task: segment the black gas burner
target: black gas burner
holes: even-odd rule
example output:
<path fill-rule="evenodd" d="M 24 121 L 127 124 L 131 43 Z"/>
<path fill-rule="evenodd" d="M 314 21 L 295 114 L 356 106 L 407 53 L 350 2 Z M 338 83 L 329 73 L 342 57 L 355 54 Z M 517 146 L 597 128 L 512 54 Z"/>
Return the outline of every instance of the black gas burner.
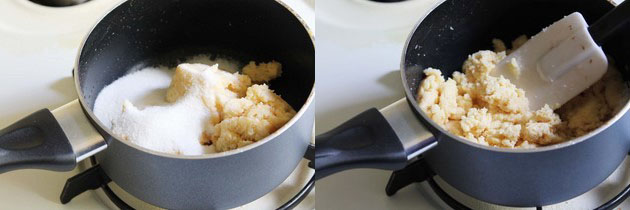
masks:
<path fill-rule="evenodd" d="M 60 196 L 60 200 L 63 205 L 69 202 L 75 197 L 86 191 L 101 188 L 109 199 L 121 210 L 131 210 L 135 209 L 126 203 L 112 191 L 108 184 L 112 181 L 96 161 L 95 157 L 91 157 L 91 161 L 92 167 L 68 179 Z M 314 186 L 314 178 L 312 177 L 302 189 L 293 197 L 289 201 L 276 209 L 281 210 L 285 210 L 292 209 L 298 205 L 310 192 Z M 307 153 L 306 157 L 310 157 L 308 153 Z"/>
<path fill-rule="evenodd" d="M 471 209 L 453 198 L 440 187 L 434 180 L 435 174 L 421 155 L 418 159 L 407 166 L 403 169 L 393 172 L 386 187 L 385 191 L 388 196 L 392 196 L 399 190 L 411 184 L 427 181 L 431 188 L 438 196 L 441 200 L 452 208 L 458 210 L 467 210 Z M 630 196 L 630 184 L 623 191 L 607 202 L 595 209 L 597 210 L 611 210 L 618 206 Z M 536 209 L 544 209 L 540 206 L 537 206 Z"/>

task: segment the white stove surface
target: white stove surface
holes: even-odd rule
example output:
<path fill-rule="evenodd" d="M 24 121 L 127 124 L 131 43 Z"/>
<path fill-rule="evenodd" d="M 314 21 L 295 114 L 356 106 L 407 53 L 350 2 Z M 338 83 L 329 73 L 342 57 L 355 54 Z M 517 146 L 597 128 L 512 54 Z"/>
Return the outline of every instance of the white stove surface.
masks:
<path fill-rule="evenodd" d="M 318 30 L 316 46 L 317 95 L 316 106 L 316 133 L 321 133 L 329 130 L 359 113 L 371 107 L 382 108 L 404 97 L 403 89 L 399 72 L 400 59 L 404 43 L 414 24 L 441 0 L 410 0 L 406 2 L 389 4 L 369 2 L 362 0 L 318 0 L 316 5 Z M 385 189 L 391 171 L 364 169 L 358 169 L 343 172 L 317 181 L 317 191 L 316 208 L 321 210 L 328 209 L 451 209 L 439 199 L 426 182 L 406 187 L 391 197 L 386 196 Z M 547 206 L 542 209 L 591 209 L 607 201 L 622 190 L 630 181 L 630 161 L 626 160 L 616 172 L 598 187 L 574 199 L 551 206 Z M 437 180 L 449 194 L 459 201 L 474 209 L 512 209 L 483 203 L 468 197 Z M 332 11 L 348 11 L 353 14 L 371 14 L 371 17 L 355 16 L 349 20 L 338 20 L 347 17 L 341 14 L 332 14 Z M 625 201 L 618 209 L 630 209 L 630 201 Z M 399 17 L 412 15 L 413 18 Z M 404 10 L 391 10 L 404 7 Z M 379 7 L 383 10 L 374 9 Z"/>
<path fill-rule="evenodd" d="M 77 6 L 61 8 L 44 7 L 25 0 L 0 0 L 0 62 L 4 66 L 0 70 L 0 104 L 0 127 L 4 127 L 26 115 L 43 108 L 53 109 L 77 98 L 71 73 L 77 52 L 83 38 L 99 18 L 122 0 L 93 0 Z M 66 180 L 79 172 L 78 168 L 70 172 L 53 172 L 41 170 L 22 170 L 0 174 L 0 209 L 109 209 L 108 203 L 101 202 L 95 192 L 91 191 L 81 194 L 69 203 L 64 205 L 59 202 L 59 196 Z M 315 30 L 314 0 L 281 0 L 300 14 L 310 28 Z M 306 203 L 306 207 L 311 209 L 313 194 Z"/>

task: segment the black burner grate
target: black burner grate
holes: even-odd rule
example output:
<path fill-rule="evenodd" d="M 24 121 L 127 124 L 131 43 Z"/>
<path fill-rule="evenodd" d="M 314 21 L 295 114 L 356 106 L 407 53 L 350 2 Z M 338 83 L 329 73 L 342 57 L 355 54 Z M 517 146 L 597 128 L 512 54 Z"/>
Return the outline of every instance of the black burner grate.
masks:
<path fill-rule="evenodd" d="M 101 188 L 109 199 L 121 210 L 131 210 L 135 209 L 126 203 L 112 191 L 108 184 L 111 180 L 96 161 L 95 157 L 91 157 L 92 167 L 68 179 L 60 196 L 60 200 L 63 205 L 70 202 L 73 198 L 86 191 Z M 277 208 L 279 210 L 287 210 L 292 209 L 305 199 L 314 187 L 314 177 L 312 177 L 307 183 L 297 194 L 284 204 Z M 308 152 L 306 157 L 309 157 Z"/>
<path fill-rule="evenodd" d="M 419 182 L 427 181 L 433 191 L 437 194 L 440 199 L 450 207 L 457 210 L 470 210 L 470 208 L 456 200 L 443 190 L 435 181 L 433 177 L 436 175 L 430 168 L 422 156 L 420 156 L 417 160 L 407 166 L 403 169 L 393 172 L 386 187 L 385 191 L 388 196 L 391 196 L 401 189 L 411 184 Z M 595 209 L 598 210 L 611 210 L 618 206 L 630 196 L 630 184 L 626 188 L 613 198 Z M 537 205 L 536 210 L 541 210 L 544 208 Z"/>

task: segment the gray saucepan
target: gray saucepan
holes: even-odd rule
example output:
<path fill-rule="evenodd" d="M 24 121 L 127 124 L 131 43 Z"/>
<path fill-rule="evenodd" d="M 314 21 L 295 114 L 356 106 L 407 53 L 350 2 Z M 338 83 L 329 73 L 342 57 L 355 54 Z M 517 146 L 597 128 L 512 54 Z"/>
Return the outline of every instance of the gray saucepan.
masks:
<path fill-rule="evenodd" d="M 222 209 L 235 207 L 252 201 L 271 191 L 288 177 L 302 159 L 311 141 L 314 118 L 314 45 L 312 35 L 307 27 L 291 9 L 279 1 L 269 0 L 250 1 L 246 0 L 202 0 L 170 1 L 128 0 L 117 6 L 100 20 L 85 39 L 78 55 L 73 73 L 79 99 L 52 111 L 45 109 L 32 114 L 0 131 L 0 173 L 23 168 L 33 168 L 64 171 L 72 170 L 79 161 L 96 154 L 97 161 L 110 178 L 123 189 L 141 200 L 160 207 L 172 209 Z M 283 64 L 283 73 L 281 77 L 270 82 L 270 87 L 283 97 L 298 113 L 285 125 L 269 136 L 253 144 L 234 151 L 196 156 L 180 156 L 154 152 L 116 138 L 106 126 L 96 118 L 92 111 L 96 97 L 104 87 L 125 74 L 131 67 L 160 65 L 175 66 L 179 60 L 198 54 L 212 54 L 243 62 L 276 60 Z"/>
<path fill-rule="evenodd" d="M 393 170 L 400 169 L 421 153 L 433 171 L 449 184 L 464 193 L 480 200 L 502 205 L 522 207 L 540 206 L 562 202 L 588 191 L 606 179 L 620 164 L 630 150 L 630 117 L 627 113 L 630 106 L 626 103 L 614 117 L 599 128 L 584 136 L 559 144 L 532 149 L 508 149 L 483 146 L 449 133 L 428 118 L 417 105 L 417 89 L 424 76 L 422 70 L 428 67 L 441 68 L 447 77 L 460 68 L 467 56 L 481 49 L 491 49 L 490 41 L 494 38 L 511 40 L 522 34 L 532 36 L 548 25 L 575 11 L 580 11 L 591 24 L 615 7 L 606 0 L 516 0 L 512 1 L 494 0 L 477 1 L 461 0 L 446 0 L 420 21 L 408 38 L 401 62 L 401 72 L 406 98 L 380 110 L 372 109 L 360 114 L 336 128 L 316 137 L 316 153 L 315 166 L 317 179 L 344 170 L 363 167 Z M 625 74 L 630 71 L 630 25 L 625 25 L 619 32 L 604 43 L 603 49 L 616 63 L 617 68 Z"/>

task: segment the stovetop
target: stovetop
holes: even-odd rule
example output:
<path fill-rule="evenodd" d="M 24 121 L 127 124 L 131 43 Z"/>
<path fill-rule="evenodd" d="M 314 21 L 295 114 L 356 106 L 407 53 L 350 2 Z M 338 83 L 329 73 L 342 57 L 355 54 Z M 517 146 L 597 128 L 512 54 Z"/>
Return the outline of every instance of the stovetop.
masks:
<path fill-rule="evenodd" d="M 362 0 L 318 0 L 316 5 L 318 30 L 316 46 L 316 78 L 317 82 L 316 121 L 318 134 L 329 130 L 350 118 L 371 107 L 382 108 L 404 97 L 399 69 L 403 46 L 414 24 L 441 0 L 410 0 L 400 3 L 379 3 Z M 317 194 L 316 205 L 317 209 L 451 209 L 448 205 L 440 199 L 427 181 L 405 187 L 392 196 L 387 196 L 385 190 L 392 171 L 366 169 L 357 169 L 336 174 L 317 181 Z M 542 209 L 591 209 L 602 204 L 622 191 L 630 182 L 630 158 L 627 158 L 613 175 L 596 188 L 574 199 L 554 205 Z M 458 201 L 473 209 L 514 209 L 492 205 L 475 200 L 454 189 L 436 177 L 435 182 L 448 194 Z M 371 17 L 356 16 L 349 20 L 338 20 L 346 17 L 342 14 L 331 14 L 334 11 L 348 11 L 353 14 L 372 14 Z M 617 208 L 630 210 L 630 201 L 625 201 Z M 398 13 L 391 8 L 407 7 Z"/>
<path fill-rule="evenodd" d="M 22 117 L 42 108 L 53 109 L 77 98 L 71 73 L 78 48 L 83 38 L 98 19 L 122 0 L 92 0 L 80 5 L 69 7 L 47 7 L 38 5 L 27 0 L 0 0 L 0 62 L 3 66 L 0 70 L 0 105 L 0 127 L 4 127 Z M 0 174 L 0 209 L 110 209 L 109 203 L 101 202 L 98 192 L 88 192 L 80 195 L 67 204 L 60 204 L 59 197 L 67 179 L 79 173 L 81 168 L 68 172 L 53 172 L 41 170 L 22 170 Z M 282 0 L 297 12 L 314 32 L 314 0 Z"/>

